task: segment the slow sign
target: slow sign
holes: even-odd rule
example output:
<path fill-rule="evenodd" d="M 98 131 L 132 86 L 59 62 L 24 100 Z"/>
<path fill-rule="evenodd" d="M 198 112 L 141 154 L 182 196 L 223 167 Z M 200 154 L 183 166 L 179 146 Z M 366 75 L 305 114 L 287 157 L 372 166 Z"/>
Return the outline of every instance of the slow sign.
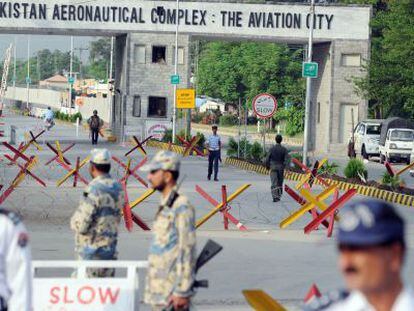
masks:
<path fill-rule="evenodd" d="M 254 98 L 252 103 L 253 109 L 258 118 L 265 119 L 270 118 L 276 112 L 277 108 L 277 101 L 275 97 L 270 94 L 266 93 L 263 93 L 258 95 Z"/>

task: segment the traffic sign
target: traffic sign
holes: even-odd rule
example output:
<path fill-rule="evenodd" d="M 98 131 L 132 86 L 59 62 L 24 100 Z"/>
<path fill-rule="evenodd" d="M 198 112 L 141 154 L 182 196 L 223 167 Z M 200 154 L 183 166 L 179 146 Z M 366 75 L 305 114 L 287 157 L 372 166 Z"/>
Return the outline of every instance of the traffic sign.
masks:
<path fill-rule="evenodd" d="M 28 75 L 26 78 L 26 82 L 27 84 L 31 84 L 31 79 Z"/>
<path fill-rule="evenodd" d="M 75 80 L 74 77 L 69 77 L 68 80 L 69 84 L 73 84 Z"/>
<path fill-rule="evenodd" d="M 193 89 L 177 89 L 176 96 L 176 107 L 179 109 L 191 109 L 195 108 L 195 90 Z"/>
<path fill-rule="evenodd" d="M 262 119 L 266 119 L 272 117 L 276 111 L 277 109 L 277 101 L 275 97 L 270 94 L 267 93 L 263 93 L 258 95 L 254 98 L 252 103 L 253 109 L 257 116 Z"/>
<path fill-rule="evenodd" d="M 171 75 L 170 80 L 171 78 L 171 84 L 175 85 L 179 84 L 180 80 L 180 79 L 179 75 Z"/>
<path fill-rule="evenodd" d="M 302 77 L 317 78 L 318 76 L 318 63 L 314 62 L 303 62 L 302 65 Z"/>

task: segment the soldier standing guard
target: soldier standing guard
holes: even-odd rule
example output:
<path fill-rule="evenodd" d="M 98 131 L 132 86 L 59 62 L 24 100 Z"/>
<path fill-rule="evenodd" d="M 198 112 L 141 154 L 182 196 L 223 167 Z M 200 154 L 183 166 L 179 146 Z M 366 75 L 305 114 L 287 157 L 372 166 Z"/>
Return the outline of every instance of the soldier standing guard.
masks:
<path fill-rule="evenodd" d="M 194 294 L 192 289 L 195 277 L 196 246 L 195 225 L 195 212 L 185 196 L 177 193 L 177 182 L 179 174 L 180 161 L 174 153 L 167 151 L 160 151 L 149 164 L 141 168 L 142 171 L 149 171 L 148 178 L 152 188 L 160 192 L 162 196 L 160 204 L 153 227 L 153 239 L 149 251 L 148 263 L 149 261 L 144 301 L 152 306 L 152 310 L 163 310 L 170 306 L 177 310 L 189 310 L 191 296 Z"/>
<path fill-rule="evenodd" d="M 123 195 L 122 186 L 109 175 L 111 164 L 111 155 L 107 149 L 94 149 L 91 153 L 91 157 L 89 171 L 93 179 L 86 188 L 80 201 L 79 207 L 75 212 L 71 219 L 71 228 L 76 232 L 75 241 L 77 254 L 79 259 L 84 260 L 117 260 L 117 249 L 118 228 L 120 223 L 121 217 Z M 88 276 L 99 277 L 103 277 L 114 276 L 116 270 L 103 268 L 104 269 L 87 269 Z"/>

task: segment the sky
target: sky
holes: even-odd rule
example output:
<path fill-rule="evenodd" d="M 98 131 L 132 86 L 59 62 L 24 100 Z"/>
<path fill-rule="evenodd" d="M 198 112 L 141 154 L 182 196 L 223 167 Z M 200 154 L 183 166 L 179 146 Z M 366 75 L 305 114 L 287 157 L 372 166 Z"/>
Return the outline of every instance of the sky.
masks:
<path fill-rule="evenodd" d="M 28 37 L 30 37 L 30 55 L 33 56 L 41 49 L 48 49 L 52 51 L 56 49 L 63 51 L 70 51 L 70 36 L 42 35 L 12 35 L 0 34 L 0 62 L 3 63 L 5 52 L 10 43 L 14 43 L 14 38 L 16 38 L 17 52 L 17 59 L 27 58 L 27 45 Z M 99 39 L 100 37 L 78 36 L 74 38 L 74 48 L 89 48 L 89 42 Z M 89 54 L 89 51 L 82 51 L 82 58 L 83 62 L 87 62 Z M 79 56 L 79 50 L 74 50 L 74 55 Z"/>

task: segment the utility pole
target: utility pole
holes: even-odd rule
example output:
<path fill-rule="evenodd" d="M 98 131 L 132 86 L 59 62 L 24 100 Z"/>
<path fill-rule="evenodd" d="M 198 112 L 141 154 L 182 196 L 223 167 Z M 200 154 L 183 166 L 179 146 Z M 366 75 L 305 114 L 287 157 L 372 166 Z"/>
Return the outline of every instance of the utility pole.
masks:
<path fill-rule="evenodd" d="M 27 112 L 29 109 L 29 99 L 30 81 L 30 36 L 28 36 L 27 41 L 27 74 L 26 79 L 27 97 L 26 106 Z"/>
<path fill-rule="evenodd" d="M 307 76 L 306 85 L 306 89 L 305 112 L 304 133 L 303 156 L 303 164 L 307 164 L 307 157 L 309 146 L 309 140 L 310 112 L 311 96 L 312 78 Z M 308 45 L 307 62 L 311 62 L 312 60 L 313 35 L 314 22 L 315 4 L 315 0 L 311 0 L 310 7 L 310 14 L 309 37 Z"/>
<path fill-rule="evenodd" d="M 73 50 L 78 50 L 79 52 L 79 72 L 80 80 L 83 80 L 82 62 L 82 53 L 83 51 L 87 51 L 90 49 L 86 48 L 78 47 L 80 48 L 76 48 Z"/>
<path fill-rule="evenodd" d="M 174 74 L 176 77 L 178 70 L 178 41 L 179 21 L 178 15 L 179 9 L 179 0 L 177 0 L 176 3 L 176 19 L 175 40 L 175 57 L 174 70 Z M 175 142 L 176 132 L 176 117 L 177 113 L 176 108 L 176 102 L 177 84 L 174 84 L 174 94 L 173 105 L 173 109 L 172 124 L 173 122 L 172 129 L 172 142 Z"/>
<path fill-rule="evenodd" d="M 70 65 L 68 83 L 69 81 L 69 94 L 68 98 L 69 98 L 68 108 L 71 108 L 72 106 L 72 92 L 73 82 L 72 78 L 73 56 L 73 36 L 71 36 L 70 39 Z"/>
<path fill-rule="evenodd" d="M 16 81 L 16 65 L 17 59 L 16 61 L 17 55 L 16 57 L 17 51 L 16 53 L 17 45 L 17 39 L 15 35 L 14 40 L 13 57 L 13 89 L 14 87 L 15 89 Z M 15 90 L 14 88 L 14 92 L 15 92 Z"/>
<path fill-rule="evenodd" d="M 109 118 L 111 126 L 112 128 L 113 124 L 112 122 L 113 118 L 113 90 L 112 91 L 110 86 L 111 84 L 114 89 L 115 86 L 113 82 L 112 83 L 113 76 L 112 78 L 113 66 L 113 60 L 114 40 L 114 36 L 111 36 L 110 56 L 109 77 L 107 85 L 108 85 L 108 91 L 107 95 L 110 99 L 110 114 Z"/>

